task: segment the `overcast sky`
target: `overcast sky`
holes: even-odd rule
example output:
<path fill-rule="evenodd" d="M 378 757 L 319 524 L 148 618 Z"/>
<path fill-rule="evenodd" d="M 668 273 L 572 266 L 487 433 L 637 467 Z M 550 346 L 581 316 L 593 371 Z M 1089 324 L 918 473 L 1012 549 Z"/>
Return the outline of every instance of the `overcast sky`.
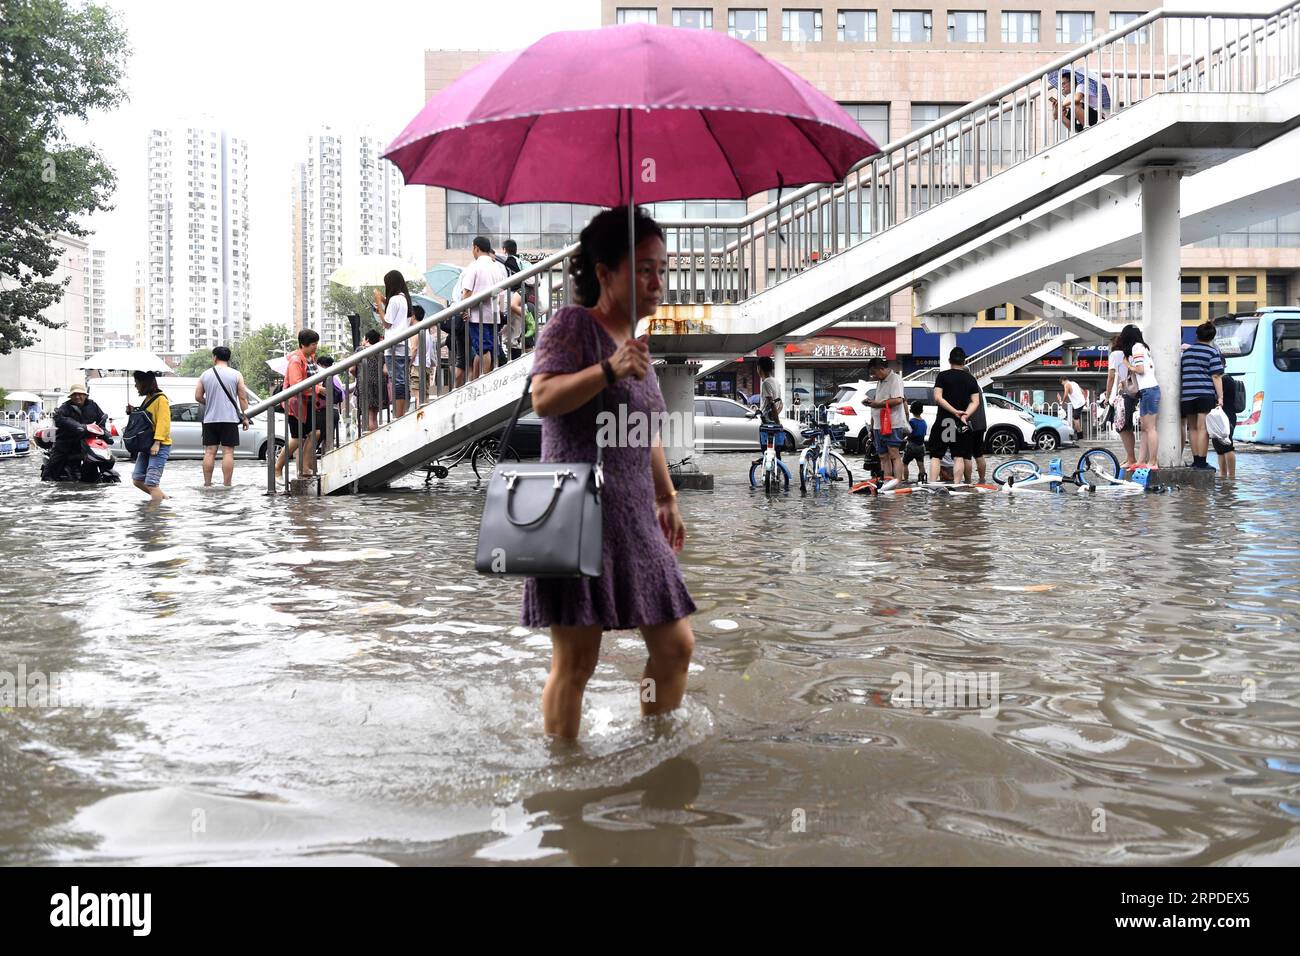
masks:
<path fill-rule="evenodd" d="M 75 139 L 93 141 L 117 172 L 116 209 L 87 221 L 97 234 L 89 241 L 107 251 L 108 328 L 133 332 L 134 264 L 145 248 L 146 133 L 152 126 L 198 116 L 249 140 L 251 311 L 254 325 L 291 321 L 292 275 L 290 184 L 292 165 L 303 158 L 306 136 L 322 123 L 343 130 L 368 126 L 385 141 L 394 138 L 423 105 L 423 52 L 427 49 L 509 50 L 523 47 L 551 31 L 599 26 L 599 0 L 493 0 L 473 3 L 442 0 L 317 0 L 309 3 L 298 0 L 107 0 L 121 14 L 133 53 L 128 66 L 128 104 L 70 132 Z M 423 187 L 407 187 L 403 208 L 403 251 L 418 263 L 424 260 Z"/>

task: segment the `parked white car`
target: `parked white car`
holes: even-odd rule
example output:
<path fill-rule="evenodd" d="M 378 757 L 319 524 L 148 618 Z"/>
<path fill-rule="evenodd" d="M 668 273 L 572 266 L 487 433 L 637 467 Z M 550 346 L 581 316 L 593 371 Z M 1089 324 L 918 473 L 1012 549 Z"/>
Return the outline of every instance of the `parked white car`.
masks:
<path fill-rule="evenodd" d="M 1036 420 L 1029 413 L 1013 408 L 1006 402 L 993 400 L 1001 397 L 986 395 L 986 417 L 985 452 L 995 455 L 1013 454 L 1022 449 L 1035 447 Z M 831 401 L 827 416 L 830 423 L 846 426 L 845 449 L 853 454 L 863 452 L 870 429 L 872 410 L 865 404 L 874 394 L 877 382 L 859 380 L 842 386 Z M 937 410 L 931 384 L 905 384 L 904 397 L 909 408 L 915 400 L 923 404 L 922 418 L 929 427 L 933 425 Z"/>
<path fill-rule="evenodd" d="M 158 377 L 158 383 L 171 405 L 172 433 L 171 460 L 202 458 L 202 407 L 194 397 L 199 378 L 166 375 Z M 112 434 L 122 434 L 126 425 L 126 405 L 129 398 L 132 405 L 140 401 L 130 377 L 92 378 L 88 383 L 89 395 L 109 417 Z M 265 418 L 260 415 L 247 430 L 239 429 L 239 444 L 235 450 L 235 457 L 242 459 L 264 459 L 267 450 Z M 129 457 L 119 440 L 113 444 L 114 454 L 120 458 Z M 250 389 L 245 388 L 251 405 L 260 401 L 259 397 Z M 283 435 L 276 438 L 277 447 L 283 445 Z M 279 424 L 283 428 L 283 417 L 277 417 Z"/>
<path fill-rule="evenodd" d="M 759 429 L 760 421 L 755 409 L 730 399 L 708 396 L 695 396 L 695 448 L 697 452 L 728 451 L 756 451 L 760 450 Z M 780 420 L 786 431 L 786 443 L 783 453 L 799 447 L 801 426 L 796 420 L 783 416 Z"/>

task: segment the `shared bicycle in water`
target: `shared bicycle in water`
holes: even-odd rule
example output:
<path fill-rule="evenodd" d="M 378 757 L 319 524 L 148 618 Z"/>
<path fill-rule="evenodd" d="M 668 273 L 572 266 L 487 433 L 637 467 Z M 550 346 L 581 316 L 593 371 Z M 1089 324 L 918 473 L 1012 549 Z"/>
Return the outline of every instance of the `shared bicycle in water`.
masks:
<path fill-rule="evenodd" d="M 1131 494 L 1157 490 L 1149 484 L 1150 469 L 1136 469 L 1129 478 L 1125 476 L 1118 458 L 1106 448 L 1094 447 L 1082 453 L 1073 471 L 1067 473 L 1063 472 L 1060 458 L 1052 459 L 1046 472 L 1033 460 L 1021 458 L 1003 462 L 994 468 L 991 477 L 1004 492 L 1045 491 L 1051 493 L 1065 493 L 1068 489 L 1078 493 Z"/>
<path fill-rule="evenodd" d="M 846 488 L 852 485 L 852 473 L 845 460 L 835 449 L 842 441 L 847 431 L 846 427 L 820 421 L 802 430 L 801 435 L 809 443 L 800 450 L 798 464 L 800 493 L 807 494 L 810 484 L 814 494 L 842 482 Z M 760 438 L 764 454 L 752 462 L 749 475 L 751 486 L 756 489 L 762 487 L 769 495 L 773 490 L 788 491 L 793 477 L 790 469 L 777 453 L 785 441 L 785 429 L 780 424 L 760 424 Z"/>

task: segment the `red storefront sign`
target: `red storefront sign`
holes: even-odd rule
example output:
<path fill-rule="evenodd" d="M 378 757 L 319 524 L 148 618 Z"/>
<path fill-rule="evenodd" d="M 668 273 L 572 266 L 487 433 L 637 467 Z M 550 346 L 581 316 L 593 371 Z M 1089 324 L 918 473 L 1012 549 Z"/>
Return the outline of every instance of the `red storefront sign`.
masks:
<path fill-rule="evenodd" d="M 818 335 L 797 343 L 787 343 L 785 351 L 787 361 L 834 364 L 843 363 L 861 364 L 876 357 L 892 360 L 896 357 L 896 332 L 892 327 L 881 329 L 836 329 L 834 335 Z M 774 347 L 768 344 L 757 351 L 757 356 L 772 356 Z"/>

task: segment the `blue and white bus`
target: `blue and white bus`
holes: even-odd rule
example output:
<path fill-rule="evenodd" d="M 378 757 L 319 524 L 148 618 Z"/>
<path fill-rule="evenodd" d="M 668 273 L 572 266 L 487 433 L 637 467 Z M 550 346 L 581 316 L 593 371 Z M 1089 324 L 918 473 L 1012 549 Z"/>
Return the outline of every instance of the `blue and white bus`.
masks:
<path fill-rule="evenodd" d="M 1226 371 L 1243 381 L 1246 391 L 1246 410 L 1239 414 L 1234 440 L 1267 444 L 1300 446 L 1300 307 L 1268 307 L 1252 313 L 1242 313 L 1215 318 L 1216 344 L 1226 361 Z"/>

